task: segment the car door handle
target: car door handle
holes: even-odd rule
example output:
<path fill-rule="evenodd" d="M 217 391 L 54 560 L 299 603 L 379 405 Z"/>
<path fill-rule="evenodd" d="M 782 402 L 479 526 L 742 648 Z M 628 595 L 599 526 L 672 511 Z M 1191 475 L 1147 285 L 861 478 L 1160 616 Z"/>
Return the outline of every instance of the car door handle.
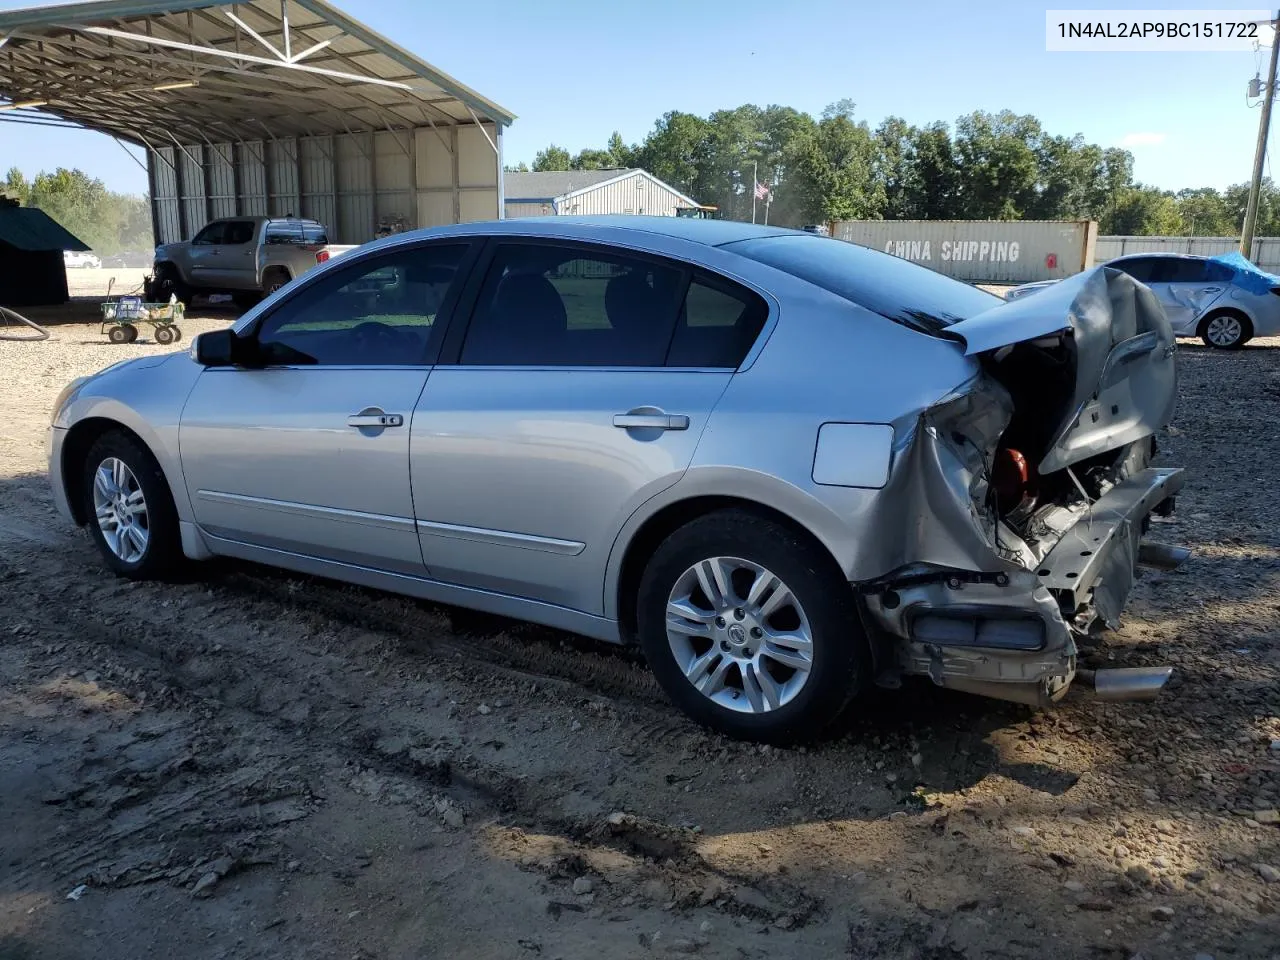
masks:
<path fill-rule="evenodd" d="M 687 430 L 690 424 L 689 417 L 684 415 L 672 415 L 657 413 L 630 413 L 613 415 L 613 426 L 625 429 L 651 429 L 680 431 Z"/>
<path fill-rule="evenodd" d="M 1222 288 L 1217 286 L 1212 286 L 1203 288 L 1202 292 L 1207 293 L 1217 293 L 1221 292 Z"/>
<path fill-rule="evenodd" d="M 389 414 L 382 412 L 364 412 L 347 417 L 347 425 L 354 428 L 360 428 L 399 427 L 403 425 L 403 416 L 399 414 Z"/>

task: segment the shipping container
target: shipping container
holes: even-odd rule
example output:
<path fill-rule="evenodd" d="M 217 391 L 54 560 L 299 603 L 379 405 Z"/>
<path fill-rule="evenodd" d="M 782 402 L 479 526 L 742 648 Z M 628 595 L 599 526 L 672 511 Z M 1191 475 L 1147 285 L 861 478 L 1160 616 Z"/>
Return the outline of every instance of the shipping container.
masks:
<path fill-rule="evenodd" d="M 879 221 L 834 221 L 830 226 L 830 236 L 907 259 L 954 278 L 971 282 L 1013 284 L 1067 277 L 1092 265 L 1098 225 L 1093 221 L 965 221 L 883 220 Z"/>

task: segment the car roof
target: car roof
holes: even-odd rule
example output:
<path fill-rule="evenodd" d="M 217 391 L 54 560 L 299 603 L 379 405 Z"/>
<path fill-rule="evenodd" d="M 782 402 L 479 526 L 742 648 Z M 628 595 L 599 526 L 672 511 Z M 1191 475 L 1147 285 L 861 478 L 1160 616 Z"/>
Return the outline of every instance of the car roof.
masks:
<path fill-rule="evenodd" d="M 621 234 L 632 233 L 664 237 L 713 246 L 719 246 L 745 240 L 788 235 L 814 236 L 800 231 L 733 221 L 638 215 L 562 216 L 558 215 L 472 222 L 425 228 L 397 234 L 374 242 L 378 244 L 422 238 L 468 235 L 500 236 L 507 235 L 557 237 L 562 238 L 616 240 Z"/>
<path fill-rule="evenodd" d="M 1107 262 L 1115 262 L 1121 260 L 1128 260 L 1158 258 L 1189 259 L 1190 260 L 1208 260 L 1213 258 L 1201 255 L 1196 255 L 1180 253 L 1147 251 L 1130 254 L 1126 254 L 1113 258 Z"/>

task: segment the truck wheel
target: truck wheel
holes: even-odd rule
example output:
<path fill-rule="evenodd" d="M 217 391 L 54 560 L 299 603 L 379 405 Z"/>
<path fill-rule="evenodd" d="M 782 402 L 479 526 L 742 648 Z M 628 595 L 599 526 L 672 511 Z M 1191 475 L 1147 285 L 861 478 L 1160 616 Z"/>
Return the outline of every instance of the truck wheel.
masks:
<path fill-rule="evenodd" d="M 170 265 L 165 265 L 157 269 L 156 278 L 154 287 L 156 298 L 159 302 L 168 302 L 172 296 L 185 305 L 189 305 L 192 299 L 192 293 L 189 287 L 181 278 L 176 269 Z"/>
<path fill-rule="evenodd" d="M 265 272 L 263 279 L 263 296 L 270 296 L 290 282 L 291 278 L 285 270 L 278 268 L 272 268 Z"/>

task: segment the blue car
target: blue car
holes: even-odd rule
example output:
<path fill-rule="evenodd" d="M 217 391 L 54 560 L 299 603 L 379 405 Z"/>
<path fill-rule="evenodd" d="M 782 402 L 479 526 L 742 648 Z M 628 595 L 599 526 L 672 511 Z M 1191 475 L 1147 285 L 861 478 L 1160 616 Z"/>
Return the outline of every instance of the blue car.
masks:
<path fill-rule="evenodd" d="M 1252 338 L 1280 335 L 1280 277 L 1266 273 L 1237 252 L 1212 258 L 1189 255 L 1145 253 L 1126 256 L 1109 261 L 1105 266 L 1120 270 L 1149 287 L 1162 303 L 1176 337 L 1200 337 L 1208 346 L 1219 349 L 1239 349 Z M 1035 293 L 1059 281 L 1044 281 L 1018 286 L 1006 292 L 1005 299 L 1012 300 Z"/>

